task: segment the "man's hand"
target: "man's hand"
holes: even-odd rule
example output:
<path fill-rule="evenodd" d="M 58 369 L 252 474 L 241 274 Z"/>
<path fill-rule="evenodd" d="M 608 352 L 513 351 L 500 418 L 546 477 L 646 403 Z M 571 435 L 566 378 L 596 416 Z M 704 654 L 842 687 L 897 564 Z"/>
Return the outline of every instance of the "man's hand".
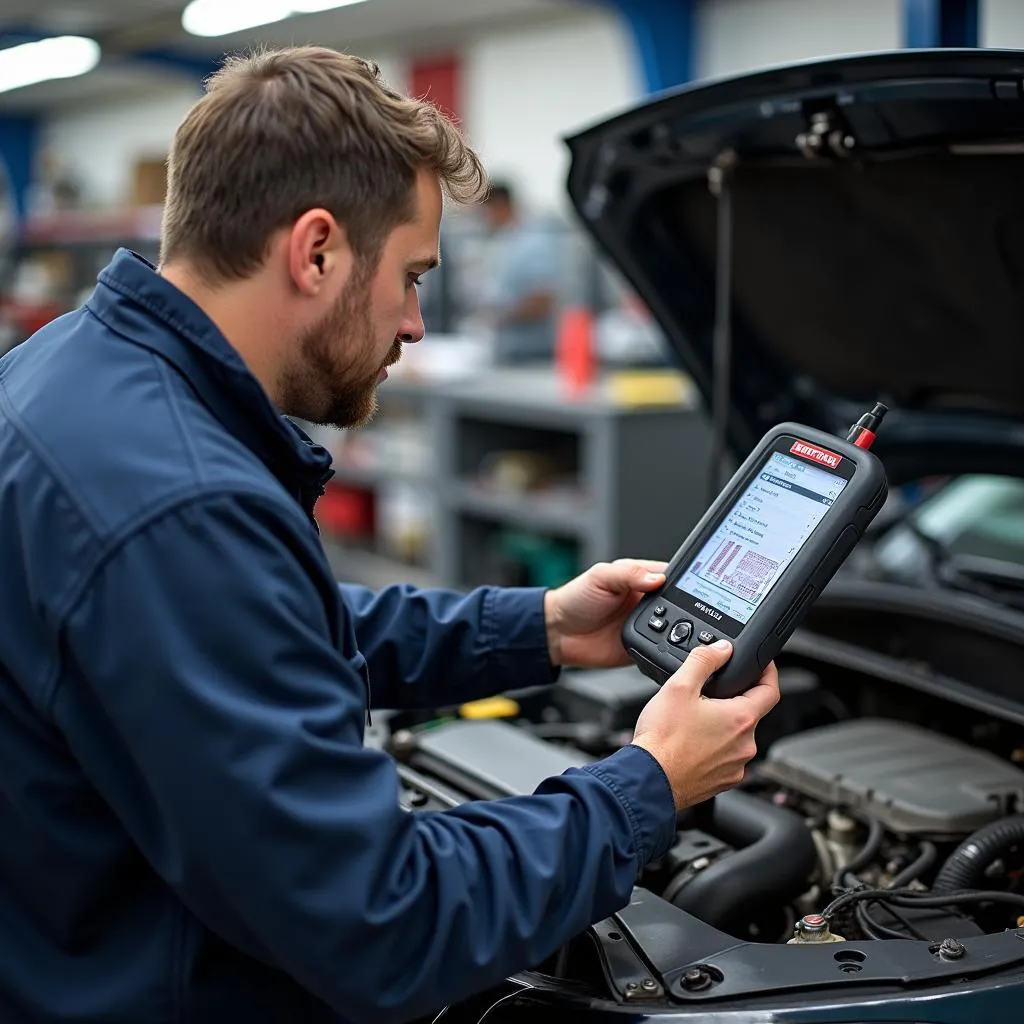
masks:
<path fill-rule="evenodd" d="M 664 583 L 666 562 L 620 559 L 613 563 L 599 563 L 560 588 L 546 592 L 544 606 L 550 658 L 554 666 L 571 665 L 581 667 L 611 667 L 631 663 L 620 640 L 624 622 L 645 593 L 655 590 Z"/>
<path fill-rule="evenodd" d="M 732 649 L 728 641 L 718 641 L 715 645 L 695 649 L 681 666 L 644 708 L 636 724 L 633 743 L 651 753 L 663 768 L 669 780 L 678 809 L 694 805 L 736 785 L 743 779 L 745 766 L 756 754 L 754 733 L 758 723 L 779 701 L 778 677 L 774 664 L 768 666 L 757 684 L 745 693 L 731 699 L 711 699 L 703 696 L 701 690 L 711 674 L 727 662 Z"/>

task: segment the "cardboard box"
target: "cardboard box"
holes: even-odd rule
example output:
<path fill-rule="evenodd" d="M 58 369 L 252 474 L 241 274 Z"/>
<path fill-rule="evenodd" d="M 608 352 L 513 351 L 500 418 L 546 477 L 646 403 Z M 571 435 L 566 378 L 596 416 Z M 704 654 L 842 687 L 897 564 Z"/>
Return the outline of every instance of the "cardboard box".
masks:
<path fill-rule="evenodd" d="M 129 201 L 132 206 L 142 206 L 159 205 L 164 202 L 167 187 L 166 158 L 147 158 L 136 161 L 133 167 L 131 189 Z"/>

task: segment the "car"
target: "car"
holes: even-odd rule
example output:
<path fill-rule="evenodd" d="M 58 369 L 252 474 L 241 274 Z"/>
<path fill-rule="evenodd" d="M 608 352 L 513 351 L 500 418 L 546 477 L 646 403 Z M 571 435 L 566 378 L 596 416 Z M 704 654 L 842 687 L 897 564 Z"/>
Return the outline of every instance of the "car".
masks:
<path fill-rule="evenodd" d="M 913 1022 L 1019 1021 L 1024 1005 L 1024 169 L 1024 52 L 923 50 L 851 56 L 780 67 L 667 92 L 572 137 L 568 191 L 585 230 L 655 315 L 681 367 L 692 376 L 710 411 L 716 457 L 739 459 L 778 421 L 795 420 L 839 435 L 875 399 L 891 407 L 874 449 L 886 467 L 893 498 L 847 564 L 817 600 L 778 658 L 783 699 L 759 729 L 760 754 L 741 786 L 682 816 L 671 852 L 644 870 L 628 906 L 494 991 L 437 1013 L 442 1024 L 519 1022 Z M 442 715 L 429 722 L 392 719 L 381 741 L 397 760 L 408 812 L 530 790 L 542 779 L 623 745 L 654 684 L 627 670 L 569 673 L 552 688 L 515 696 L 514 712 Z M 680 473 L 687 457 L 664 437 L 664 473 Z"/>

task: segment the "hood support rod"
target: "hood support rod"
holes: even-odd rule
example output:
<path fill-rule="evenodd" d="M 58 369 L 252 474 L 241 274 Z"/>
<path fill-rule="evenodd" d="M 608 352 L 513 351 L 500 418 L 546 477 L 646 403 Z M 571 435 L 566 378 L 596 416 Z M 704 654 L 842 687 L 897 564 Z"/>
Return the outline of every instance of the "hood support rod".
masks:
<path fill-rule="evenodd" d="M 717 232 L 715 258 L 715 316 L 712 343 L 712 375 L 711 434 L 708 469 L 708 504 L 717 497 L 723 482 L 723 460 L 727 446 L 731 397 L 731 376 L 732 332 L 731 315 L 733 256 L 733 217 L 732 174 L 736 161 L 736 154 L 729 149 L 721 154 L 708 170 L 708 187 L 717 200 Z"/>

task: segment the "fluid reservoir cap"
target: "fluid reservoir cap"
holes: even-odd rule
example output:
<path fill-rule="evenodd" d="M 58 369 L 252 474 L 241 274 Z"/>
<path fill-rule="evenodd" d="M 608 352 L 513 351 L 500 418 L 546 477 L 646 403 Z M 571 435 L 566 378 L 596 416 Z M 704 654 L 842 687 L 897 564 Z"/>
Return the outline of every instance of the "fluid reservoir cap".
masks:
<path fill-rule="evenodd" d="M 789 940 L 790 944 L 826 943 L 843 942 L 843 938 L 832 933 L 827 920 L 821 914 L 812 914 L 804 917 L 798 922 L 794 938 Z"/>

